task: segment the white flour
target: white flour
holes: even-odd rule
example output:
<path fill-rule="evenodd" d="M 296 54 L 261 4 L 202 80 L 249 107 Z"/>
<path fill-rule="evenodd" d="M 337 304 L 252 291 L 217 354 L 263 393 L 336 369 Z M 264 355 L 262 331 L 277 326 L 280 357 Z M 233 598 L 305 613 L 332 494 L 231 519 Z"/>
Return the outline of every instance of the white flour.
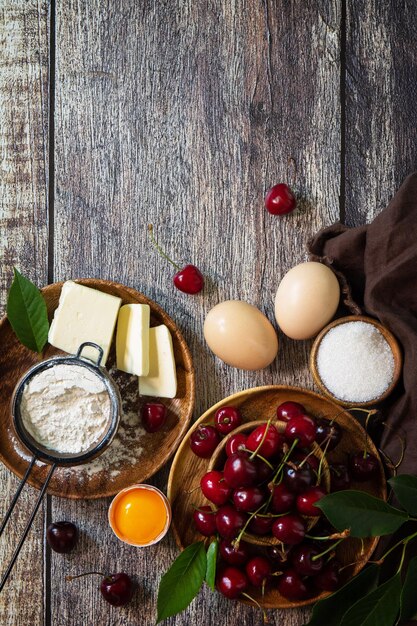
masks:
<path fill-rule="evenodd" d="M 37 442 L 46 447 L 59 452 L 77 454 L 86 450 L 99 440 L 106 428 L 111 408 L 110 397 L 102 380 L 92 372 L 83 366 L 63 364 L 59 364 L 45 370 L 32 378 L 23 390 L 21 405 L 21 415 L 25 427 Z"/>

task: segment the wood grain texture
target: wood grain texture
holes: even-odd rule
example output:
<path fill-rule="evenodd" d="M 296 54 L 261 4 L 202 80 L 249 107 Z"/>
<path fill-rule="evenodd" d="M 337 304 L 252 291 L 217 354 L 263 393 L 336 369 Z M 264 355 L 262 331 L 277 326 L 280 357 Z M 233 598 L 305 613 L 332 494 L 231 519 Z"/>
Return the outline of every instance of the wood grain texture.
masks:
<path fill-rule="evenodd" d="M 208 5 L 203 2 L 123 2 L 96 0 L 86 3 L 67 0 L 57 5 L 55 252 L 56 280 L 76 276 L 101 276 L 131 285 L 158 301 L 183 329 L 195 360 L 197 387 L 196 417 L 220 398 L 247 387 L 280 382 L 312 386 L 308 371 L 308 342 L 296 344 L 282 338 L 280 358 L 270 369 L 254 373 L 236 371 L 218 362 L 202 342 L 202 323 L 208 310 L 221 299 L 238 298 L 254 303 L 273 320 L 273 294 L 285 270 L 305 259 L 305 240 L 318 229 L 338 219 L 340 118 L 339 113 L 339 2 L 268 2 L 241 0 Z M 93 505 L 53 500 L 53 517 L 76 520 L 85 530 L 80 550 L 66 561 L 72 574 L 94 568 L 135 572 L 141 587 L 134 603 L 121 612 L 102 604 L 94 582 L 80 581 L 65 585 L 62 559 L 52 555 L 52 623 L 56 626 L 86 624 L 153 624 L 158 579 L 177 553 L 172 538 L 149 550 L 134 550 L 118 543 L 106 526 L 107 501 Z M 258 624 L 260 616 L 250 608 L 237 606 L 205 590 L 188 610 L 168 624 Z M 191 298 L 173 290 L 172 269 L 151 249 L 146 231 L 147 222 L 154 223 L 157 239 L 178 262 L 195 262 L 208 278 L 205 293 Z M 268 215 L 263 208 L 264 190 L 281 179 L 293 181 L 299 200 L 299 212 L 281 220 Z M 302 623 L 306 613 L 276 612 L 270 619 L 286 626 Z M 165 488 L 166 472 L 155 478 L 158 486 Z M 76 601 L 82 589 L 83 602 Z"/>
<path fill-rule="evenodd" d="M 48 138 L 48 61 L 49 51 L 48 2 L 32 0 L 25 2 L 3 0 L 0 9 L 0 42 L 1 56 L 0 79 L 0 300 L 3 314 L 7 291 L 12 279 L 14 265 L 40 285 L 47 281 L 47 160 Z M 41 509 L 8 583 L 0 597 L 0 623 L 4 626 L 18 626 L 28 624 L 39 626 L 43 623 L 43 510 Z M 24 492 L 12 519 L 0 541 L 1 573 L 11 556 L 37 494 L 29 487 Z M 19 482 L 2 466 L 0 470 L 0 520 L 2 518 Z"/>
<path fill-rule="evenodd" d="M 347 3 L 346 62 L 346 216 L 348 225 L 357 225 L 371 221 L 374 216 L 387 205 L 406 176 L 417 168 L 417 33 L 414 27 L 417 16 L 417 5 L 411 0 L 390 1 L 384 2 L 360 0 L 352 0 Z"/>

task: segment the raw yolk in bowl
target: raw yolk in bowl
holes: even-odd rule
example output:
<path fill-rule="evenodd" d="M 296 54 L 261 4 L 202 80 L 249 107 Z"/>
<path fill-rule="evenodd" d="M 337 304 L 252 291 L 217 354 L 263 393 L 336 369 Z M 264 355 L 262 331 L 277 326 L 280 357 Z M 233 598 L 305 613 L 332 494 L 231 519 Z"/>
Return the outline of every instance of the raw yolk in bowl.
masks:
<path fill-rule="evenodd" d="M 123 540 L 133 544 L 142 545 L 148 544 L 158 538 L 165 528 L 167 523 L 168 513 L 166 505 L 160 494 L 152 489 L 138 487 L 121 495 L 120 499 L 115 504 L 113 518 L 116 534 Z"/>

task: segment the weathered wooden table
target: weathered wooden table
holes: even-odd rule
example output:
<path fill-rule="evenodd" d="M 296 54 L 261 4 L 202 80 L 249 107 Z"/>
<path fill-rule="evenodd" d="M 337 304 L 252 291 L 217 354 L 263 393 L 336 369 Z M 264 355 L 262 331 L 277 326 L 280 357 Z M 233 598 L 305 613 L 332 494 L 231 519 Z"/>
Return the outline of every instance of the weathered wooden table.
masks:
<path fill-rule="evenodd" d="M 158 301 L 183 329 L 193 354 L 197 376 L 196 417 L 220 398 L 247 387 L 278 382 L 313 387 L 307 364 L 310 342 L 293 342 L 283 337 L 278 362 L 263 372 L 248 373 L 225 367 L 209 353 L 202 339 L 202 324 L 207 311 L 219 301 L 237 297 L 257 305 L 273 320 L 273 294 L 284 272 L 305 258 L 305 242 L 318 229 L 340 219 L 353 226 L 367 222 L 384 207 L 406 174 L 417 166 L 417 7 L 413 0 L 370 2 L 363 0 L 238 0 L 206 2 L 202 0 L 50 0 L 0 0 L 1 63 L 0 68 L 0 164 L 1 302 L 4 307 L 14 264 L 39 285 L 72 277 L 103 277 L 131 285 Z M 160 576 L 178 553 L 172 537 L 149 550 L 130 550 L 111 535 L 106 520 L 108 501 L 75 502 L 48 497 L 24 548 L 10 582 L 0 597 L 0 626 L 80 626 L 153 625 L 157 587 Z M 259 625 L 260 613 L 204 590 L 188 611 L 168 622 L 174 624 Z M 149 246 L 145 225 L 153 222 L 159 239 L 177 260 L 196 263 L 207 277 L 207 287 L 203 295 L 188 297 L 171 287 L 171 270 Z M 95 577 L 67 583 L 64 576 L 93 569 L 134 573 L 140 586 L 133 603 L 124 609 L 112 609 L 101 599 Z M 74 520 L 83 530 L 82 539 L 75 553 L 64 557 L 50 552 L 43 539 L 47 523 L 61 519 Z M 283 219 L 270 216 L 263 208 L 264 189 L 281 180 L 292 183 L 300 199 L 298 212 Z M 9 557 L 35 494 L 29 488 L 19 508 L 18 520 L 1 541 L 0 562 Z M 309 611 L 270 612 L 271 623 L 287 626 L 303 624 Z M 18 481 L 2 467 L 0 515 L 4 512 Z M 169 469 L 165 468 L 153 481 L 164 489 Z"/>

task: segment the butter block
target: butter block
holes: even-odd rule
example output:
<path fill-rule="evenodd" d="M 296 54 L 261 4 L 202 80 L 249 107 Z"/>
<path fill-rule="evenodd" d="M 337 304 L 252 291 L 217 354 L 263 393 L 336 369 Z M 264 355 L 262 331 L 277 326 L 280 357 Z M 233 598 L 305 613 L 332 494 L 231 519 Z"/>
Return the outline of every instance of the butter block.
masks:
<path fill-rule="evenodd" d="M 176 394 L 177 388 L 176 367 L 171 334 L 165 325 L 160 325 L 149 329 L 149 371 L 148 375 L 139 377 L 139 391 L 140 395 L 156 397 L 174 398 Z"/>
<path fill-rule="evenodd" d="M 58 307 L 55 312 L 53 320 L 49 331 L 48 340 L 51 345 L 71 354 L 76 354 L 81 343 L 89 341 L 98 344 L 104 351 L 102 365 L 106 363 L 116 323 L 118 313 L 121 303 L 121 299 L 98 290 L 87 287 L 71 281 L 67 281 L 63 284 Z M 97 350 L 86 346 L 81 355 L 96 361 L 98 356 Z"/>
<path fill-rule="evenodd" d="M 150 307 L 146 304 L 128 304 L 122 306 L 119 312 L 117 324 L 116 341 L 116 346 L 117 368 L 125 372 L 139 376 L 146 375 L 149 373 L 149 341 Z"/>

